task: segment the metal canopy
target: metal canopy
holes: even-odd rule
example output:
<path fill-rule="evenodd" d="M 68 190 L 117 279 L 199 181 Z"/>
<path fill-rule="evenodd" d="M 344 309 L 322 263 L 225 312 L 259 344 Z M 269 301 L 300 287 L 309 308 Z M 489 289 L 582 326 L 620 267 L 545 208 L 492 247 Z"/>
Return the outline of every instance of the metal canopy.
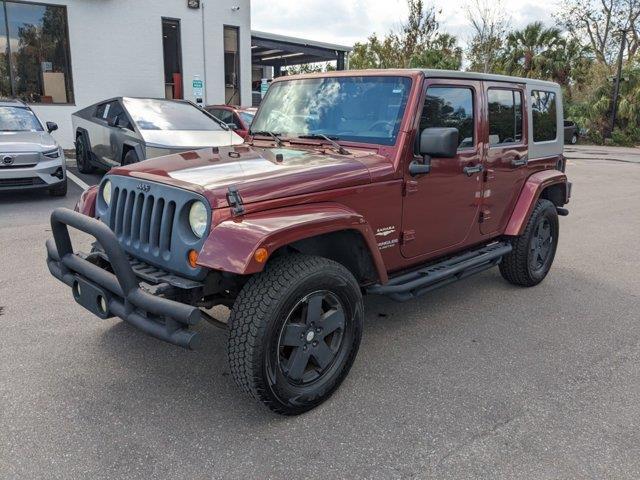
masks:
<path fill-rule="evenodd" d="M 279 75 L 281 67 L 286 66 L 331 61 L 337 61 L 337 70 L 345 70 L 345 56 L 352 51 L 351 47 L 320 42 L 257 31 L 252 31 L 252 65 L 273 67 L 275 76 Z"/>

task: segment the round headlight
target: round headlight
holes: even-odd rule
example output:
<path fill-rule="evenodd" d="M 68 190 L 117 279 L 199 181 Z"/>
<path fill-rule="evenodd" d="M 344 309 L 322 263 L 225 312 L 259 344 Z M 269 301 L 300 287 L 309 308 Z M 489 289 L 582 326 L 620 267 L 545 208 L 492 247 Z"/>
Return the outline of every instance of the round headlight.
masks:
<path fill-rule="evenodd" d="M 102 197 L 104 201 L 107 205 L 110 205 L 111 199 L 112 190 L 110 181 L 106 181 L 103 186 L 102 193 Z"/>
<path fill-rule="evenodd" d="M 191 206 L 189 214 L 189 223 L 191 228 L 193 232 L 198 238 L 202 238 L 205 233 L 207 225 L 208 217 L 207 211 L 205 205 L 199 201 L 195 201 Z"/>

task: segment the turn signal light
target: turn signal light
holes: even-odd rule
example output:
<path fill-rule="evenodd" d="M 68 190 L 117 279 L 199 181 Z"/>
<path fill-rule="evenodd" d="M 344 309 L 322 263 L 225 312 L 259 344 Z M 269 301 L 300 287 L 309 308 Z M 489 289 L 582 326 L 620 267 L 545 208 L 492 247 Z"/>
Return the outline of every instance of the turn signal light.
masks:
<path fill-rule="evenodd" d="M 193 268 L 197 267 L 198 256 L 198 252 L 194 250 L 190 250 L 188 253 L 188 261 L 189 265 Z"/>
<path fill-rule="evenodd" d="M 266 262 L 266 261 L 268 257 L 268 252 L 266 248 L 259 248 L 255 251 L 254 256 L 255 262 L 262 263 Z"/>

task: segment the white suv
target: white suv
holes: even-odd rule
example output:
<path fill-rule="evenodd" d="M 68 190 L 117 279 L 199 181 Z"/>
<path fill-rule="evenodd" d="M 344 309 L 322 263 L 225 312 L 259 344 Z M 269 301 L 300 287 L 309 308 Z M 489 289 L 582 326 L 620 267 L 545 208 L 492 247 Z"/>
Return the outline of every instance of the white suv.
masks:
<path fill-rule="evenodd" d="M 19 100 L 0 100 L 0 191 L 10 190 L 47 189 L 52 196 L 65 196 L 67 192 L 67 181 L 65 157 L 62 149 L 50 133 L 59 127 L 53 122 L 46 122 L 46 127 L 30 108 L 23 102 Z"/>

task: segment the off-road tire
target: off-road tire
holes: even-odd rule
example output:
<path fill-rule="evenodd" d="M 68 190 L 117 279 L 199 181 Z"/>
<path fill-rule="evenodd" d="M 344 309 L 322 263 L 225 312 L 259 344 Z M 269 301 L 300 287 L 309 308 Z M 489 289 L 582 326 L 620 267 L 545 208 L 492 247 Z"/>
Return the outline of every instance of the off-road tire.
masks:
<path fill-rule="evenodd" d="M 574 133 L 571 138 L 570 143 L 573 145 L 577 144 L 578 140 L 578 135 L 575 133 Z"/>
<path fill-rule="evenodd" d="M 327 399 L 339 386 L 351 368 L 359 347 L 362 332 L 363 314 L 362 294 L 358 283 L 351 273 L 341 264 L 325 258 L 295 254 L 275 258 L 267 264 L 264 271 L 253 276 L 245 285 L 236 299 L 229 318 L 228 359 L 231 373 L 238 387 L 275 412 L 284 415 L 297 415 L 312 409 Z M 339 299 L 344 309 L 344 326 L 339 349 L 333 362 L 317 380 L 305 386 L 292 384 L 280 363 L 280 341 L 291 313 L 301 301 L 324 290 Z"/>
<path fill-rule="evenodd" d="M 559 233 L 559 225 L 556 207 L 551 201 L 544 199 L 539 199 L 529 219 L 524 232 L 521 236 L 510 238 L 513 250 L 502 259 L 499 268 L 504 279 L 513 284 L 526 287 L 536 286 L 547 276 L 553 262 L 557 248 Z M 532 247 L 538 226 L 546 220 L 551 228 L 552 240 L 548 254 L 540 269 L 532 269 L 531 260 L 533 253 Z"/>
<path fill-rule="evenodd" d="M 49 189 L 49 195 L 55 197 L 62 197 L 66 196 L 68 188 L 68 182 L 66 178 L 65 177 L 64 181 L 59 183 L 55 186 Z"/>
<path fill-rule="evenodd" d="M 129 165 L 139 162 L 139 160 L 138 156 L 135 151 L 135 150 L 130 149 L 132 150 L 127 151 L 127 152 L 124 157 L 122 162 L 122 166 Z"/>
<path fill-rule="evenodd" d="M 94 173 L 96 169 L 91 163 L 90 158 L 90 154 L 84 135 L 81 134 L 76 137 L 76 159 L 77 167 L 79 172 L 85 174 L 89 174 Z"/>

